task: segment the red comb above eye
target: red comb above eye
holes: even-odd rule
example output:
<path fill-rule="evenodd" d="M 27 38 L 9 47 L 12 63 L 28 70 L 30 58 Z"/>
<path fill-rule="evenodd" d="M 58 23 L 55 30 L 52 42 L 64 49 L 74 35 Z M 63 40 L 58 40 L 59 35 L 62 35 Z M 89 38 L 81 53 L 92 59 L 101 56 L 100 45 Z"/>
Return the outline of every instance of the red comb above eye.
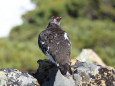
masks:
<path fill-rule="evenodd" d="M 61 17 L 57 17 L 54 19 L 61 19 Z"/>

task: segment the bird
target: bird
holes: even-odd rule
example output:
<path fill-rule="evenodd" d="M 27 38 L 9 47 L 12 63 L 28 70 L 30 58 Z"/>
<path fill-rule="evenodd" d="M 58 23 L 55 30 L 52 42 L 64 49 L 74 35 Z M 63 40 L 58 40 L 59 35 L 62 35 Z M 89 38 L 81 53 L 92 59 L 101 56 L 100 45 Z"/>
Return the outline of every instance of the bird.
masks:
<path fill-rule="evenodd" d="M 67 75 L 72 75 L 71 64 L 70 60 L 71 46 L 71 42 L 69 37 L 65 31 L 61 29 L 60 24 L 62 18 L 60 17 L 55 16 L 51 17 L 51 18 L 48 25 L 45 30 L 44 30 L 39 34 L 38 39 L 38 43 L 39 47 L 44 54 L 48 57 L 48 61 L 49 60 L 55 64 L 56 64 L 59 69 L 60 69 L 61 73 L 61 74 L 65 75 L 69 76 Z"/>

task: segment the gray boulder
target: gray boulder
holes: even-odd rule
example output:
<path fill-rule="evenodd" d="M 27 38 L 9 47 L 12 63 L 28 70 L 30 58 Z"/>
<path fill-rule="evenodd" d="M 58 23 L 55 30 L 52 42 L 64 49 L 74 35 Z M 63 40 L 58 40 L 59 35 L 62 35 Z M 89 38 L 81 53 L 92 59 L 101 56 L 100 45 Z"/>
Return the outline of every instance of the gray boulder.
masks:
<path fill-rule="evenodd" d="M 0 86 L 40 86 L 38 83 L 37 79 L 32 76 L 31 74 L 27 73 L 19 72 L 21 71 L 14 69 L 7 68 L 3 69 L 0 69 Z"/>

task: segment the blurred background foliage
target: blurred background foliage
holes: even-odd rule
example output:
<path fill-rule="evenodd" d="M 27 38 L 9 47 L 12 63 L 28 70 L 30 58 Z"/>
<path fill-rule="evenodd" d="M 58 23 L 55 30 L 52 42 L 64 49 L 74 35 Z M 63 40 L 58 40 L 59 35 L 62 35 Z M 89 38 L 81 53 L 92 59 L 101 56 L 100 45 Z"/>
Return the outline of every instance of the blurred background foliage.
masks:
<path fill-rule="evenodd" d="M 42 54 L 38 47 L 37 41 L 39 33 L 46 28 L 46 27 L 49 22 L 49 18 L 54 15 L 56 16 L 60 16 L 63 18 L 61 22 L 61 26 L 68 34 L 69 35 L 72 42 L 72 47 L 71 58 L 77 57 L 83 48 L 90 48 L 94 50 L 102 59 L 106 64 L 115 67 L 115 0 L 34 0 L 32 1 L 36 4 L 36 8 L 32 11 L 27 12 L 26 14 L 22 16 L 23 20 L 24 21 L 22 25 L 14 27 L 11 31 L 9 37 L 5 38 L 0 38 L 0 68 L 5 68 L 9 67 L 10 68 L 14 68 L 22 70 L 33 70 L 37 69 L 37 65 L 38 66 L 36 61 L 39 59 L 44 59 L 47 57 L 46 56 Z"/>

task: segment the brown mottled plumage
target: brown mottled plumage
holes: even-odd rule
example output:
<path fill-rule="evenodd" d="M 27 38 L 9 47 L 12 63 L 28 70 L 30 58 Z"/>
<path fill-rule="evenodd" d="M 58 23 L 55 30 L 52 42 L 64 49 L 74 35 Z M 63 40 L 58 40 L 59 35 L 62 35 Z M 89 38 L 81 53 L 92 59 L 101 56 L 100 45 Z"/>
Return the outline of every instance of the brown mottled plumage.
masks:
<path fill-rule="evenodd" d="M 70 74 L 72 74 L 70 66 L 70 61 L 69 57 L 70 58 L 71 45 L 68 35 L 67 37 L 67 33 L 60 28 L 60 23 L 61 17 L 52 17 L 48 26 L 45 30 L 41 32 L 38 38 L 38 43 L 40 48 L 43 52 L 48 58 L 51 61 L 56 64 L 57 64 L 57 65 L 59 68 L 62 74 L 65 75 L 69 73 Z"/>

